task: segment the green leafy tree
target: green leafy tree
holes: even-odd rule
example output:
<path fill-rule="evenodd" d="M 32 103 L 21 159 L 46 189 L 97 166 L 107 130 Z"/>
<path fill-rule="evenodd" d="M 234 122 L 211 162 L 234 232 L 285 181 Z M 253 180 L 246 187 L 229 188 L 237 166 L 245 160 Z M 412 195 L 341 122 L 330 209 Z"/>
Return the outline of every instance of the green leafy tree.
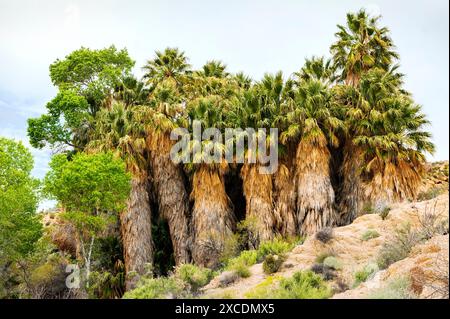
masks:
<path fill-rule="evenodd" d="M 125 202 L 130 191 L 130 175 L 125 172 L 125 165 L 122 160 L 115 158 L 112 153 L 101 153 L 90 155 L 78 152 L 70 161 L 65 154 L 54 155 L 50 164 L 51 169 L 44 179 L 44 192 L 50 198 L 57 199 L 65 210 L 61 217 L 74 226 L 78 236 L 84 266 L 86 270 L 86 279 L 89 279 L 92 251 L 95 239 L 102 234 L 109 222 L 113 213 L 122 211 L 125 207 Z"/>
<path fill-rule="evenodd" d="M 0 137 L 0 297 L 8 293 L 6 290 L 11 282 L 14 286 L 13 274 L 12 270 L 18 262 L 24 259 L 34 251 L 38 241 L 42 234 L 42 225 L 39 217 L 36 213 L 38 201 L 38 192 L 39 182 L 31 176 L 31 171 L 33 167 L 33 159 L 31 153 L 19 142 L 5 138 Z"/>
<path fill-rule="evenodd" d="M 50 67 L 50 76 L 53 84 L 58 87 L 59 91 L 56 97 L 46 105 L 47 113 L 38 118 L 29 118 L 28 123 L 28 134 L 32 147 L 41 148 L 47 146 L 54 147 L 68 146 L 82 150 L 89 140 L 89 136 L 93 129 L 93 119 L 95 115 L 113 94 L 116 88 L 127 85 L 133 85 L 142 90 L 137 83 L 130 83 L 126 80 L 124 85 L 122 79 L 129 75 L 134 63 L 130 58 L 126 49 L 118 51 L 115 47 L 111 47 L 99 50 L 92 50 L 84 48 L 74 51 L 62 60 L 56 60 Z"/>

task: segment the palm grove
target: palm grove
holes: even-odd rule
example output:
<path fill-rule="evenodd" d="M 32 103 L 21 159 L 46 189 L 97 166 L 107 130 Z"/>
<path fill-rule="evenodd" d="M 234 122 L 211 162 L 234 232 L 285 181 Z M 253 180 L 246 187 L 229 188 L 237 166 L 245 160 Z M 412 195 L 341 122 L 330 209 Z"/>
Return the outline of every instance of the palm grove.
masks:
<path fill-rule="evenodd" d="M 254 81 L 243 73 L 230 74 L 222 62 L 211 60 L 198 70 L 193 70 L 184 53 L 174 47 L 159 51 L 144 66 L 145 75 L 139 81 L 130 73 L 134 63 L 126 51 L 111 47 L 100 50 L 82 48 L 55 62 L 50 67 L 50 78 L 59 91 L 55 98 L 47 104 L 47 113 L 38 118 L 29 119 L 28 133 L 32 146 L 40 148 L 48 146 L 71 160 L 75 154 L 110 154 L 123 161 L 130 178 L 130 190 L 125 209 L 117 210 L 122 254 L 116 258 L 124 261 L 127 289 L 134 287 L 138 277 L 147 271 L 148 265 L 160 266 L 172 258 L 175 265 L 190 263 L 211 268 L 220 267 L 221 257 L 227 245 L 227 239 L 245 222 L 246 241 L 242 249 L 256 248 L 262 242 L 278 237 L 308 236 L 322 228 L 349 224 L 357 217 L 364 203 L 401 201 L 415 198 L 423 171 L 426 152 L 433 153 L 434 147 L 425 126 L 429 123 L 409 93 L 403 87 L 403 75 L 397 71 L 398 55 L 387 28 L 379 26 L 379 19 L 361 11 L 347 15 L 347 25 L 338 26 L 336 40 L 330 47 L 331 58 L 317 57 L 307 59 L 299 71 L 285 80 L 281 72 L 266 75 L 259 81 Z M 199 121 L 203 128 L 279 128 L 279 169 L 273 174 L 259 174 L 260 163 L 175 164 L 170 158 L 170 150 L 175 142 L 170 139 L 170 131 L 179 127 L 192 131 L 190 124 L 193 119 Z"/>

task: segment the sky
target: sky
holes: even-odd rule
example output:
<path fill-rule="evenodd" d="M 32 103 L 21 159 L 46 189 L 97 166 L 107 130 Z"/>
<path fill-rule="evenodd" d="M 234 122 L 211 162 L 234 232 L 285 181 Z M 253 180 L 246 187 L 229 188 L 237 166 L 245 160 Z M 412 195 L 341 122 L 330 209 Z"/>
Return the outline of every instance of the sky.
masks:
<path fill-rule="evenodd" d="M 428 156 L 428 160 L 449 160 L 449 4 L 447 0 L 370 1 L 342 0 L 291 1 L 285 0 L 233 1 L 177 1 L 101 0 L 89 1 L 43 0 L 39 1 L 13 0 L 0 0 L 0 135 L 20 140 L 30 148 L 35 158 L 34 176 L 42 178 L 47 171 L 51 151 L 31 149 L 26 134 L 27 119 L 45 114 L 45 105 L 57 94 L 49 79 L 49 64 L 82 46 L 98 49 L 114 44 L 118 48 L 126 47 L 131 57 L 136 61 L 135 74 L 141 77 L 144 63 L 153 57 L 155 50 L 162 50 L 166 47 L 178 47 L 185 52 L 194 68 L 199 68 L 208 60 L 217 59 L 226 63 L 230 72 L 242 71 L 257 80 L 267 72 L 274 73 L 281 69 L 286 77 L 300 69 L 307 57 L 324 55 L 329 57 L 329 47 L 335 40 L 336 25 L 345 23 L 346 13 L 364 8 L 374 15 L 382 14 L 381 24 L 388 27 L 400 57 L 400 71 L 405 74 L 405 88 L 413 94 L 415 101 L 423 106 L 423 110 L 432 124 L 430 128 L 437 148 L 435 156 Z"/>

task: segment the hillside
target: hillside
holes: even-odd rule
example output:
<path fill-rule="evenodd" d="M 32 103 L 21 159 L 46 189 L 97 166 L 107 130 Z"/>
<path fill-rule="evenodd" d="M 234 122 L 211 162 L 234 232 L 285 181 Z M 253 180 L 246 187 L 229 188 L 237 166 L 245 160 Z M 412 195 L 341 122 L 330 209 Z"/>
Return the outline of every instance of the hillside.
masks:
<path fill-rule="evenodd" d="M 448 161 L 427 164 L 427 173 L 421 188 L 421 197 L 435 196 L 439 192 L 445 192 L 436 198 L 416 202 L 395 204 L 391 207 L 384 221 L 380 214 L 366 214 L 359 217 L 351 224 L 333 229 L 333 237 L 328 243 L 323 243 L 314 237 L 308 238 L 303 244 L 296 247 L 288 254 L 286 260 L 276 275 L 288 278 L 298 271 L 311 269 L 317 262 L 318 256 L 328 255 L 333 256 L 338 260 L 341 269 L 333 271 L 335 277 L 329 283 L 337 293 L 332 298 L 365 298 L 387 286 L 394 280 L 406 276 L 411 278 L 417 297 L 425 298 L 429 297 L 438 298 L 443 296 L 439 288 L 446 285 L 441 278 L 448 278 L 449 237 L 447 229 L 447 235 L 435 235 L 421 243 L 414 246 L 407 257 L 390 265 L 387 269 L 376 271 L 368 276 L 368 280 L 351 289 L 355 284 L 355 273 L 371 266 L 377 269 L 376 261 L 383 244 L 393 240 L 398 229 L 406 225 L 410 225 L 412 229 L 431 228 L 430 224 L 436 225 L 441 221 L 448 223 L 449 212 L 448 185 Z M 245 298 L 247 293 L 262 283 L 268 276 L 263 272 L 262 263 L 250 267 L 251 277 L 241 279 L 227 287 L 223 288 L 221 283 L 223 275 L 214 279 L 203 289 L 204 297 L 213 297 L 231 296 L 235 298 Z M 366 236 L 370 233 L 376 236 Z"/>

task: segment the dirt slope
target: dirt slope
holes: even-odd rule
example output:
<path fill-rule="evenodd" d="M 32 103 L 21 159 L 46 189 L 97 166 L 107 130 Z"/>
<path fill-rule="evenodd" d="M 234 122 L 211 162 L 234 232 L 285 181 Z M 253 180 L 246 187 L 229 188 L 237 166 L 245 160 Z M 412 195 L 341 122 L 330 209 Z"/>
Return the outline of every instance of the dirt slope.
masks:
<path fill-rule="evenodd" d="M 397 228 L 407 222 L 413 227 L 418 227 L 420 223 L 420 217 L 427 213 L 439 214 L 439 218 L 448 219 L 448 192 L 436 198 L 426 201 L 393 205 L 385 221 L 377 214 L 369 214 L 359 217 L 350 225 L 334 229 L 334 235 L 331 241 L 324 244 L 312 237 L 308 238 L 303 245 L 298 246 L 290 253 L 277 275 L 288 277 L 292 276 L 296 271 L 309 269 L 315 262 L 317 256 L 323 253 L 331 253 L 338 258 L 342 265 L 342 269 L 337 272 L 339 280 L 351 287 L 354 281 L 354 273 L 369 264 L 374 262 L 378 253 L 384 242 L 390 239 Z M 448 262 L 449 239 L 448 234 L 434 237 L 428 241 L 414 248 L 409 257 L 394 264 L 384 271 L 379 271 L 372 279 L 356 288 L 334 295 L 334 298 L 364 298 L 371 290 L 379 287 L 390 278 L 405 274 L 416 276 L 416 293 L 421 297 L 439 297 L 430 295 L 428 284 L 423 282 L 425 277 L 432 277 L 433 270 L 438 260 L 446 257 Z M 235 298 L 244 298 L 247 293 L 266 278 L 262 268 L 262 264 L 256 264 L 250 268 L 252 274 L 249 278 L 241 279 L 225 288 L 220 288 L 218 278 L 214 279 L 204 290 L 205 297 L 218 297 L 229 295 Z M 378 232 L 381 236 L 366 241 L 362 240 L 362 236 L 368 229 Z M 336 280 L 330 284 L 336 286 Z"/>

